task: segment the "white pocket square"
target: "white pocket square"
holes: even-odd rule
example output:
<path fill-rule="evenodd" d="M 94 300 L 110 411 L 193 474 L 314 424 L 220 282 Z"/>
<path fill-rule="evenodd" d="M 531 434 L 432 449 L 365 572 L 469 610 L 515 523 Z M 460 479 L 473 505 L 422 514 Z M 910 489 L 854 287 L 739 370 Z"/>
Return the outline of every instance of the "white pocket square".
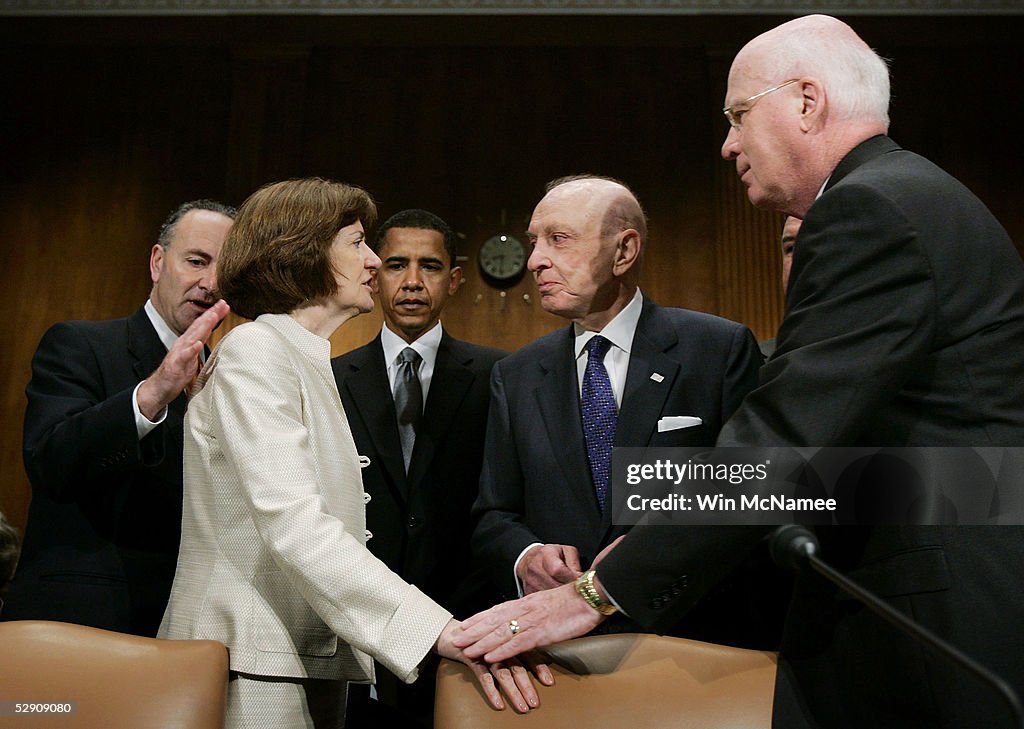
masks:
<path fill-rule="evenodd" d="M 664 432 L 686 428 L 701 425 L 703 421 L 700 417 L 692 416 L 667 416 L 661 418 L 658 422 L 658 432 Z"/>

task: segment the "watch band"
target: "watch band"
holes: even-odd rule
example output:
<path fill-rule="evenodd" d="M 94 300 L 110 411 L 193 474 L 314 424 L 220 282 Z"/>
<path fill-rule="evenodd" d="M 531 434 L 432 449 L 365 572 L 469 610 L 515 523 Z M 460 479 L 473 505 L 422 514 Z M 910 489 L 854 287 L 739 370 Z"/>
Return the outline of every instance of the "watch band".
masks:
<path fill-rule="evenodd" d="M 579 595 L 593 608 L 601 614 L 606 616 L 617 612 L 617 608 L 609 602 L 603 599 L 594 584 L 595 571 L 592 569 L 586 571 L 575 580 L 575 588 Z"/>

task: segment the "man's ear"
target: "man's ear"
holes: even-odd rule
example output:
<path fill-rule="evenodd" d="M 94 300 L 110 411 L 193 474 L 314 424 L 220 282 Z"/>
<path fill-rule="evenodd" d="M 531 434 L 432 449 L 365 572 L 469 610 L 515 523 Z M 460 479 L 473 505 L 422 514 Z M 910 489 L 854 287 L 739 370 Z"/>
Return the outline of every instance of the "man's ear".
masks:
<path fill-rule="evenodd" d="M 613 263 L 613 275 L 622 276 L 638 263 L 643 244 L 640 235 L 635 229 L 630 228 L 621 232 L 616 246 L 615 257 Z"/>
<path fill-rule="evenodd" d="M 458 289 L 463 277 L 463 272 L 460 266 L 455 266 L 451 268 L 449 275 L 449 295 L 454 294 Z"/>
<path fill-rule="evenodd" d="M 801 94 L 800 125 L 802 131 L 809 132 L 819 128 L 823 125 L 827 117 L 828 107 L 828 100 L 825 88 L 821 81 L 813 77 L 809 77 L 799 81 Z"/>
<path fill-rule="evenodd" d="M 158 281 L 162 266 L 162 262 L 166 252 L 160 244 L 154 244 L 151 250 L 150 266 L 151 280 L 155 285 Z"/>

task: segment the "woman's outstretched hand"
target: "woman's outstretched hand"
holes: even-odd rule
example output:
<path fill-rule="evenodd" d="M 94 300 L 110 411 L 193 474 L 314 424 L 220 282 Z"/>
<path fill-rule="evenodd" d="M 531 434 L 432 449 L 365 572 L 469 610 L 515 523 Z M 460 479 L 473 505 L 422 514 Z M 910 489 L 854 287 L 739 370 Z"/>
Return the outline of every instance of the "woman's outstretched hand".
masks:
<path fill-rule="evenodd" d="M 439 636 L 435 650 L 441 656 L 464 663 L 472 670 L 492 707 L 498 710 L 504 709 L 503 693 L 516 712 L 525 713 L 540 706 L 540 700 L 533 682 L 533 676 L 544 685 L 554 685 L 554 678 L 548 666 L 533 653 L 489 664 L 480 659 L 469 659 L 452 641 L 461 624 L 453 618 Z"/>

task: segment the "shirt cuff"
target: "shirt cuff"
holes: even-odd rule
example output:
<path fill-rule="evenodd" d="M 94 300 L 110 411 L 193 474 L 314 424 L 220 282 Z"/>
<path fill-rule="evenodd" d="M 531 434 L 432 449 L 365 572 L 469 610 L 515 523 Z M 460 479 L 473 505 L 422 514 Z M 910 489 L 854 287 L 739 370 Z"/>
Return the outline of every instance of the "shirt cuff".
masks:
<path fill-rule="evenodd" d="M 543 543 L 538 542 L 530 544 L 522 550 L 513 565 L 513 578 L 516 585 L 518 596 L 520 598 L 524 596 L 524 592 L 522 583 L 518 576 L 518 565 L 528 551 L 537 546 L 543 546 Z"/>
<path fill-rule="evenodd" d="M 156 421 L 150 421 L 146 416 L 142 414 L 137 399 L 137 394 L 142 382 L 140 382 L 133 391 L 132 398 L 132 405 L 137 433 L 140 441 L 166 419 L 168 408 L 165 406 L 160 412 Z"/>

